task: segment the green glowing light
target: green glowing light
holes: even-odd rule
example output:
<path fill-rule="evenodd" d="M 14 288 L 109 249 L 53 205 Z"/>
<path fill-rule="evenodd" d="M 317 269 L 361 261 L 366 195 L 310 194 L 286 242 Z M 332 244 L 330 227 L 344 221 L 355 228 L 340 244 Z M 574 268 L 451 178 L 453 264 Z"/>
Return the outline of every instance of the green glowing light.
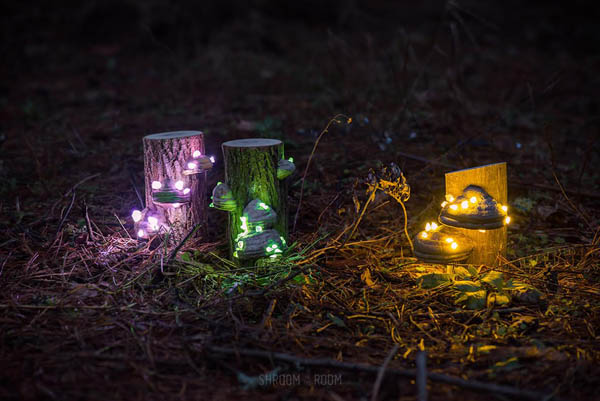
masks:
<path fill-rule="evenodd" d="M 294 161 L 293 157 L 290 157 L 288 160 L 288 161 L 293 163 Z"/>
<path fill-rule="evenodd" d="M 209 207 L 214 208 L 214 203 L 211 202 L 209 205 Z"/>
<path fill-rule="evenodd" d="M 217 185 L 221 185 L 223 183 L 219 181 L 217 184 Z"/>
<path fill-rule="evenodd" d="M 241 216 L 240 219 L 242 223 L 240 227 L 243 231 L 243 235 L 247 235 L 248 234 L 248 230 L 247 219 L 249 219 L 245 216 Z"/>
<path fill-rule="evenodd" d="M 286 245 L 286 242 L 283 236 L 280 236 L 280 239 L 283 245 Z"/>
<path fill-rule="evenodd" d="M 237 258 L 238 256 L 238 252 L 236 251 L 234 251 L 233 256 Z"/>
<path fill-rule="evenodd" d="M 242 250 L 244 247 L 244 242 L 242 241 L 238 241 L 237 244 L 237 248 L 238 250 Z"/>
<path fill-rule="evenodd" d="M 260 202 L 257 206 L 257 210 L 261 210 L 259 209 L 265 210 L 269 210 L 269 206 L 264 203 L 265 202 Z"/>

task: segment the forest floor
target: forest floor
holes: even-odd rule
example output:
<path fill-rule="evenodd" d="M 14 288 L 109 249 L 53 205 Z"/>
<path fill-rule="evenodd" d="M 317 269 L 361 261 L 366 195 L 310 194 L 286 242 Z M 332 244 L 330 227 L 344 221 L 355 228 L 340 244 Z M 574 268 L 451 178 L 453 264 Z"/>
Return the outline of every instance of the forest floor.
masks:
<path fill-rule="evenodd" d="M 360 18 L 378 29 L 346 29 L 320 21 L 311 26 L 255 12 L 244 18 L 231 18 L 207 38 L 190 23 L 176 39 L 144 29 L 104 40 L 67 28 L 71 14 L 35 8 L 4 20 L 3 31 L 13 33 L 2 45 L 0 113 L 0 398 L 4 400 L 148 399 L 357 400 L 416 400 L 416 358 L 426 355 L 429 399 L 597 399 L 600 372 L 600 195 L 598 108 L 600 59 L 579 36 L 558 37 L 561 8 L 523 8 L 506 23 L 510 12 L 481 8 L 475 2 L 463 8 L 454 2 L 417 11 L 394 22 L 353 9 L 338 24 Z M 208 176 L 210 189 L 223 177 L 220 146 L 226 140 L 259 136 L 282 139 L 298 167 L 290 182 L 290 250 L 280 259 L 251 268 L 228 261 L 225 213 L 210 209 L 208 235 L 185 243 L 176 257 L 166 263 L 162 239 L 136 241 L 130 212 L 141 207 L 137 193 L 143 192 L 142 136 L 181 128 L 205 131 L 208 152 L 218 159 Z M 509 206 L 508 253 L 496 266 L 432 265 L 416 261 L 406 238 L 401 204 L 379 192 L 358 221 L 368 198 L 368 174 L 396 162 L 412 190 L 406 204 L 410 236 L 438 217 L 446 172 L 501 161 L 508 163 Z M 304 171 L 317 137 L 333 117 L 333 122 L 321 138 L 304 180 L 303 199 L 299 202 Z M 453 283 L 470 279 L 484 293 L 475 299 Z M 506 288 L 517 280 L 527 286 L 524 292 Z M 189 34 L 200 44 L 185 44 Z"/>

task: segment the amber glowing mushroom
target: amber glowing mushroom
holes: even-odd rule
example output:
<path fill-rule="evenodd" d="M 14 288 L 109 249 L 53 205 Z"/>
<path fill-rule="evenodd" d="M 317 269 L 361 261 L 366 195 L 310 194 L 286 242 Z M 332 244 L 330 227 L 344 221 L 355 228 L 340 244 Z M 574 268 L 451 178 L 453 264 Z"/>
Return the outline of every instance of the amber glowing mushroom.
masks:
<path fill-rule="evenodd" d="M 482 187 L 471 185 L 464 189 L 463 193 L 451 202 L 445 202 L 442 209 L 438 220 L 444 225 L 461 228 L 477 230 L 497 229 L 508 223 L 510 219 L 507 215 L 507 207 L 500 204 L 486 192 Z"/>
<path fill-rule="evenodd" d="M 473 248 L 472 241 L 467 237 L 461 234 L 455 229 L 445 226 L 439 226 L 435 223 L 427 223 L 425 230 L 421 231 L 414 239 L 414 254 L 420 260 L 430 263 L 440 263 L 440 264 L 464 261 L 468 258 Z"/>

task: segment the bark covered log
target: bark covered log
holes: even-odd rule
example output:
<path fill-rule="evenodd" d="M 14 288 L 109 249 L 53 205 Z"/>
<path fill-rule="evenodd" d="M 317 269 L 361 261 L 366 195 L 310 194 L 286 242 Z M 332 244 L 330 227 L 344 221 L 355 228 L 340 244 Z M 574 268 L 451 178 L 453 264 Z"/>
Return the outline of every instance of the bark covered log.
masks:
<path fill-rule="evenodd" d="M 270 250 L 266 253 L 279 252 L 284 245 L 288 230 L 287 213 L 287 183 L 280 170 L 278 180 L 278 169 L 284 156 L 284 147 L 282 141 L 271 139 L 254 138 L 225 142 L 222 146 L 225 168 L 225 184 L 216 188 L 214 194 L 222 193 L 228 207 L 222 209 L 230 212 L 228 229 L 228 233 L 231 255 L 235 257 L 256 256 L 256 252 L 236 253 L 236 246 L 239 250 L 247 245 L 255 247 L 259 240 L 255 237 L 246 243 L 240 242 L 241 238 L 253 235 L 265 236 L 265 248 Z M 263 225 L 252 222 L 252 213 L 248 212 L 248 207 L 262 208 L 266 211 L 272 209 L 277 217 L 273 220 L 269 220 Z M 271 229 L 275 229 L 283 237 L 282 242 L 273 242 Z M 213 201 L 218 208 L 216 200 L 213 196 Z M 261 201 L 252 203 L 255 199 Z"/>
<path fill-rule="evenodd" d="M 190 166 L 203 166 L 208 169 L 212 164 L 204 154 L 204 137 L 201 131 L 176 131 L 149 135 L 143 138 L 144 152 L 145 190 L 146 213 L 158 215 L 161 231 L 169 231 L 174 244 L 181 241 L 190 230 L 195 226 L 206 222 L 206 169 L 198 169 L 190 170 Z M 190 171 L 199 171 L 190 175 Z M 203 232 L 202 228 L 197 233 Z"/>

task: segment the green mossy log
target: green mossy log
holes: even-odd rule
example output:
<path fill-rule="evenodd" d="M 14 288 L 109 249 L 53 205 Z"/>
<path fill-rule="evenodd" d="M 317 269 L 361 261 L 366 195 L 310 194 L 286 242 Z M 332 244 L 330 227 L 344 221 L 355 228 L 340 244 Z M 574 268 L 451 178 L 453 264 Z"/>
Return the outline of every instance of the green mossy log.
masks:
<path fill-rule="evenodd" d="M 277 178 L 278 163 L 284 156 L 284 146 L 282 142 L 274 139 L 253 138 L 230 141 L 222 144 L 225 169 L 225 184 L 231 189 L 235 203 L 235 209 L 230 211 L 228 229 L 228 234 L 231 256 L 233 257 L 238 236 L 244 232 L 241 219 L 245 206 L 254 199 L 259 199 L 275 211 L 277 218 L 272 227 L 286 239 L 288 232 L 287 213 L 287 182 Z"/>

